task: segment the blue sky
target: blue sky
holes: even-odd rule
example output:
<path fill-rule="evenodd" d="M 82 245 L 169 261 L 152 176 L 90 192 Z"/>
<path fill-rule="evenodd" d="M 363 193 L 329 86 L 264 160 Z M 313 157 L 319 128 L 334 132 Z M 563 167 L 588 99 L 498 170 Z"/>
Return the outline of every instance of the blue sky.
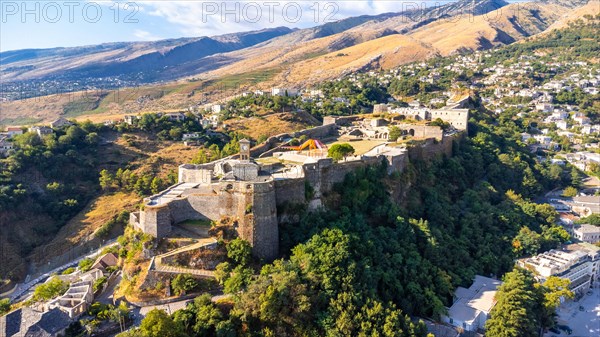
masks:
<path fill-rule="evenodd" d="M 122 41 L 146 41 L 170 38 L 208 36 L 280 26 L 304 28 L 342 19 L 351 16 L 401 11 L 412 6 L 435 6 L 448 1 L 348 0 L 341 1 L 331 0 L 280 1 L 276 0 L 252 0 L 236 1 L 232 0 L 174 1 L 155 0 L 151 1 L 92 0 L 82 1 L 69 0 L 61 1 L 56 0 L 46 1 L 0 0 L 0 51 L 30 48 L 68 47 Z"/>

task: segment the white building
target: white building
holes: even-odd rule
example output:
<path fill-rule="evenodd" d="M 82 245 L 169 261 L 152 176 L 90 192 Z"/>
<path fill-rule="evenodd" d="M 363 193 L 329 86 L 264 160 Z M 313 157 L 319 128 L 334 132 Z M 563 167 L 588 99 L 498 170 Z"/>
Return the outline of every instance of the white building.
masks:
<path fill-rule="evenodd" d="M 562 130 L 568 130 L 568 125 L 567 121 L 561 120 L 559 121 L 557 121 L 556 124 L 557 128 L 561 129 Z"/>
<path fill-rule="evenodd" d="M 598 266 L 600 259 L 600 248 L 587 244 L 572 245 L 575 249 L 567 251 L 555 250 L 551 250 L 533 257 L 521 260 L 517 263 L 523 267 L 529 269 L 533 269 L 537 279 L 543 283 L 549 276 L 554 276 L 570 280 L 570 284 L 569 288 L 577 295 L 581 295 L 588 291 L 591 286 L 595 286 L 600 275 Z"/>
<path fill-rule="evenodd" d="M 289 88 L 272 88 L 271 93 L 272 96 L 298 96 L 298 90 Z"/>
<path fill-rule="evenodd" d="M 545 103 L 541 103 L 536 105 L 536 109 L 537 111 L 546 112 L 552 112 L 554 108 L 552 104 Z"/>
<path fill-rule="evenodd" d="M 47 303 L 47 309 L 50 310 L 56 308 L 68 314 L 71 319 L 75 318 L 86 312 L 89 307 L 92 303 L 94 299 L 94 295 L 93 286 L 94 282 L 103 276 L 103 273 L 98 269 L 93 269 L 80 275 L 79 276 L 80 281 L 71 284 L 69 288 L 65 294 Z"/>
<path fill-rule="evenodd" d="M 497 280 L 477 275 L 472 285 L 468 288 L 458 287 L 454 295 L 455 299 L 453 304 L 448 310 L 448 315 L 441 317 L 443 321 L 450 324 L 468 331 L 475 331 L 483 329 L 490 312 L 496 303 L 495 296 L 498 289 L 502 282 Z"/>
<path fill-rule="evenodd" d="M 192 133 L 184 133 L 182 136 L 182 140 L 184 141 L 192 139 L 197 139 L 201 137 L 203 135 L 199 132 L 196 132 Z"/>
<path fill-rule="evenodd" d="M 20 135 L 23 134 L 23 130 L 19 127 L 8 127 L 6 133 L 7 131 L 7 133 L 10 139 L 11 138 L 16 135 Z"/>
<path fill-rule="evenodd" d="M 53 131 L 50 127 L 44 126 L 33 126 L 28 129 L 29 132 L 32 132 L 36 133 L 39 137 L 43 137 L 43 136 L 52 134 L 54 132 Z"/>
<path fill-rule="evenodd" d="M 574 225 L 570 234 L 578 240 L 584 242 L 593 244 L 600 241 L 600 227 L 588 224 L 583 224 L 581 225 Z"/>
<path fill-rule="evenodd" d="M 168 113 L 164 115 L 171 121 L 180 122 L 181 122 L 185 120 L 186 118 L 185 114 L 181 113 L 182 112 L 178 112 L 176 113 Z"/>

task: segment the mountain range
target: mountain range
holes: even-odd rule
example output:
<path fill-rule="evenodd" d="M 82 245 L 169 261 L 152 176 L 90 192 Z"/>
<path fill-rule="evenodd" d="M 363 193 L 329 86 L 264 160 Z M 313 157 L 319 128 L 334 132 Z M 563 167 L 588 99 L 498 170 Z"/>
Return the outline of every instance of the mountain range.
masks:
<path fill-rule="evenodd" d="M 326 79 L 336 78 L 348 72 L 367 69 L 388 69 L 402 64 L 440 55 L 447 55 L 472 50 L 482 50 L 513 43 L 561 26 L 586 14 L 597 14 L 600 10 L 600 2 L 596 0 L 549 0 L 530 2 L 508 3 L 502 0 L 461 0 L 440 6 L 394 13 L 353 17 L 307 29 L 294 29 L 283 27 L 209 37 L 173 39 L 151 42 L 135 42 L 113 43 L 82 47 L 11 51 L 0 53 L 0 73 L 5 83 L 49 80 L 86 82 L 104 78 L 115 78 L 143 85 L 186 79 L 190 81 L 216 81 L 235 78 L 237 84 L 244 84 L 244 79 L 251 79 L 251 84 L 261 86 L 284 85 L 307 86 Z M 162 95 L 152 105 L 137 109 L 131 105 L 124 109 L 120 103 L 108 109 L 111 113 L 133 112 L 145 109 L 174 109 L 198 103 L 199 99 L 195 93 L 201 85 L 197 83 Z M 0 119 L 15 120 L 30 115 L 21 101 L 2 102 L 4 112 Z M 34 120 L 44 120 L 65 113 L 62 104 L 45 104 L 41 109 L 47 109 L 48 113 L 38 113 Z"/>

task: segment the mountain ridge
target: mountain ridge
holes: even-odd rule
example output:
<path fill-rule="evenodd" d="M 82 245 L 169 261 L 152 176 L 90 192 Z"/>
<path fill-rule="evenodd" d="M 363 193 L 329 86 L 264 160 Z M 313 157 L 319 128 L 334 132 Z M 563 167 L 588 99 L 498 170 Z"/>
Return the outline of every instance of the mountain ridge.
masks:
<path fill-rule="evenodd" d="M 201 37 L 170 39 L 148 42 L 119 42 L 77 47 L 41 49 L 27 49 L 19 51 L 9 51 L 0 53 L 0 71 L 5 81 L 56 79 L 75 80 L 85 78 L 117 77 L 142 83 L 149 83 L 175 79 L 193 74 L 186 71 L 196 65 L 201 69 L 208 68 L 202 59 L 209 56 L 240 50 L 267 42 L 291 44 L 336 35 L 373 22 L 384 22 L 394 18 L 399 18 L 407 23 L 406 32 L 419 25 L 445 17 L 472 12 L 477 16 L 508 4 L 503 0 L 461 0 L 438 6 L 415 8 L 408 8 L 404 11 L 351 17 L 305 29 L 293 29 L 286 27 L 281 27 L 209 37 Z M 52 65 L 52 57 L 58 58 L 55 63 L 59 64 Z M 287 35 L 294 35 L 283 39 L 276 39 Z M 356 39 L 356 42 L 367 42 L 362 39 Z M 339 45 L 340 49 L 351 45 Z"/>
<path fill-rule="evenodd" d="M 401 13 L 366 16 L 331 25 L 325 30 L 320 27 L 281 32 L 278 36 L 259 42 L 245 48 L 219 52 L 167 68 L 176 81 L 146 84 L 129 89 L 123 84 L 118 95 L 109 90 L 97 95 L 81 94 L 88 100 L 92 99 L 94 104 L 80 104 L 65 95 L 44 96 L 40 98 L 15 100 L 0 103 L 3 113 L 0 117 L 0 124 L 26 124 L 51 120 L 61 116 L 68 118 L 80 116 L 109 115 L 114 118 L 127 114 L 149 111 L 171 111 L 225 99 L 243 90 L 266 89 L 276 86 L 303 88 L 359 70 L 389 69 L 405 63 L 472 50 L 482 50 L 525 40 L 548 31 L 557 22 L 573 20 L 587 14 L 600 12 L 600 1 L 581 1 L 583 6 L 563 6 L 560 0 L 508 4 L 500 0 L 481 0 L 476 2 L 477 10 L 485 15 L 464 15 L 461 11 L 468 1 L 457 2 L 447 7 L 434 8 L 427 12 L 439 19 L 417 24 Z M 144 73 L 143 67 L 150 67 L 164 56 L 155 53 L 145 56 L 149 61 L 143 64 L 144 57 L 135 56 L 141 68 L 130 67 Z M 185 45 L 166 51 L 177 61 L 177 54 L 185 56 Z M 69 107 L 83 105 L 86 110 L 74 111 Z"/>

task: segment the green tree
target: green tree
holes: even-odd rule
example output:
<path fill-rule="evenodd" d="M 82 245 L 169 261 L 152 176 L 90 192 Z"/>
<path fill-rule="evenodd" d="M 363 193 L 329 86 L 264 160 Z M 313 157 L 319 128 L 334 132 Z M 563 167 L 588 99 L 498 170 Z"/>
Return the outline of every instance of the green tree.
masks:
<path fill-rule="evenodd" d="M 113 175 L 108 171 L 108 170 L 104 169 L 100 172 L 100 176 L 99 181 L 100 185 L 103 190 L 107 191 L 111 189 L 113 185 L 114 179 Z"/>
<path fill-rule="evenodd" d="M 232 260 L 236 265 L 246 266 L 251 260 L 252 248 L 249 243 L 245 240 L 237 238 L 227 243 L 227 254 L 228 258 Z"/>
<path fill-rule="evenodd" d="M 178 274 L 171 282 L 171 287 L 173 291 L 176 295 L 183 295 L 189 291 L 194 289 L 198 286 L 198 282 L 194 279 L 192 275 L 186 274 Z"/>
<path fill-rule="evenodd" d="M 182 129 L 177 127 L 170 130 L 169 133 L 170 138 L 174 140 L 180 140 L 182 136 L 183 132 L 183 130 Z"/>
<path fill-rule="evenodd" d="M 85 142 L 90 145 L 96 145 L 100 142 L 100 138 L 98 134 L 96 132 L 92 132 L 88 134 L 87 134 L 85 138 Z"/>
<path fill-rule="evenodd" d="M 588 224 L 596 226 L 600 226 L 600 214 L 593 214 L 589 216 L 581 219 L 576 222 L 579 224 Z"/>
<path fill-rule="evenodd" d="M 337 144 L 333 144 L 328 150 L 328 156 L 332 158 L 337 161 L 344 159 L 344 158 L 355 153 L 355 149 L 350 144 L 346 143 L 341 143 Z"/>
<path fill-rule="evenodd" d="M 570 290 L 569 291 L 570 280 L 557 277 L 551 276 L 542 284 L 536 284 L 536 286 L 543 295 L 543 309 L 542 322 L 545 327 L 550 327 L 554 326 L 554 318 L 556 315 L 555 311 L 560 305 L 562 300 L 572 299 L 574 297 L 574 293 Z"/>
<path fill-rule="evenodd" d="M 57 277 L 52 277 L 50 280 L 38 286 L 34 291 L 33 297 L 34 301 L 47 300 L 54 298 L 61 295 L 66 292 L 68 288 L 68 284 Z"/>
<path fill-rule="evenodd" d="M 9 299 L 0 299 L 0 315 L 2 315 L 7 312 L 10 311 L 11 307 L 11 303 Z"/>
<path fill-rule="evenodd" d="M 79 269 L 81 272 L 85 272 L 89 271 L 94 262 L 95 261 L 89 258 L 84 258 L 86 259 L 81 260 L 78 265 Z"/>
<path fill-rule="evenodd" d="M 538 290 L 535 285 L 535 281 L 532 274 L 527 270 L 516 268 L 511 272 L 507 273 L 504 278 L 504 282 L 500 287 L 496 295 L 497 302 L 490 314 L 491 318 L 486 323 L 486 336 L 493 337 L 538 337 L 541 326 L 541 320 L 543 312 L 542 299 Z"/>
<path fill-rule="evenodd" d="M 571 172 L 571 185 L 572 187 L 577 188 L 581 186 L 581 182 L 582 183 L 580 174 L 576 167 L 572 167 Z"/>
<path fill-rule="evenodd" d="M 529 229 L 529 228 L 525 226 L 520 229 L 518 234 L 513 241 L 513 249 L 515 253 L 519 256 L 526 255 L 535 255 L 540 250 L 541 246 L 541 235 Z"/>
<path fill-rule="evenodd" d="M 152 180 L 150 188 L 152 194 L 156 194 L 161 191 L 160 190 L 162 186 L 162 179 L 161 179 L 158 177 L 154 177 Z"/>
<path fill-rule="evenodd" d="M 162 310 L 156 309 L 152 309 L 142 321 L 140 327 L 140 332 L 143 337 L 184 337 L 186 336 L 181 326 L 177 323 Z"/>
<path fill-rule="evenodd" d="M 391 126 L 389 129 L 389 140 L 392 141 L 397 141 L 402 135 L 402 131 L 399 127 L 395 126 Z"/>
<path fill-rule="evenodd" d="M 232 270 L 224 281 L 223 283 L 224 287 L 224 292 L 228 294 L 234 294 L 239 292 L 246 288 L 246 287 L 250 282 L 253 274 L 253 270 L 249 268 L 239 265 Z"/>
<path fill-rule="evenodd" d="M 565 197 L 573 197 L 577 196 L 578 192 L 577 188 L 571 186 L 567 186 L 563 191 L 562 195 Z"/>

